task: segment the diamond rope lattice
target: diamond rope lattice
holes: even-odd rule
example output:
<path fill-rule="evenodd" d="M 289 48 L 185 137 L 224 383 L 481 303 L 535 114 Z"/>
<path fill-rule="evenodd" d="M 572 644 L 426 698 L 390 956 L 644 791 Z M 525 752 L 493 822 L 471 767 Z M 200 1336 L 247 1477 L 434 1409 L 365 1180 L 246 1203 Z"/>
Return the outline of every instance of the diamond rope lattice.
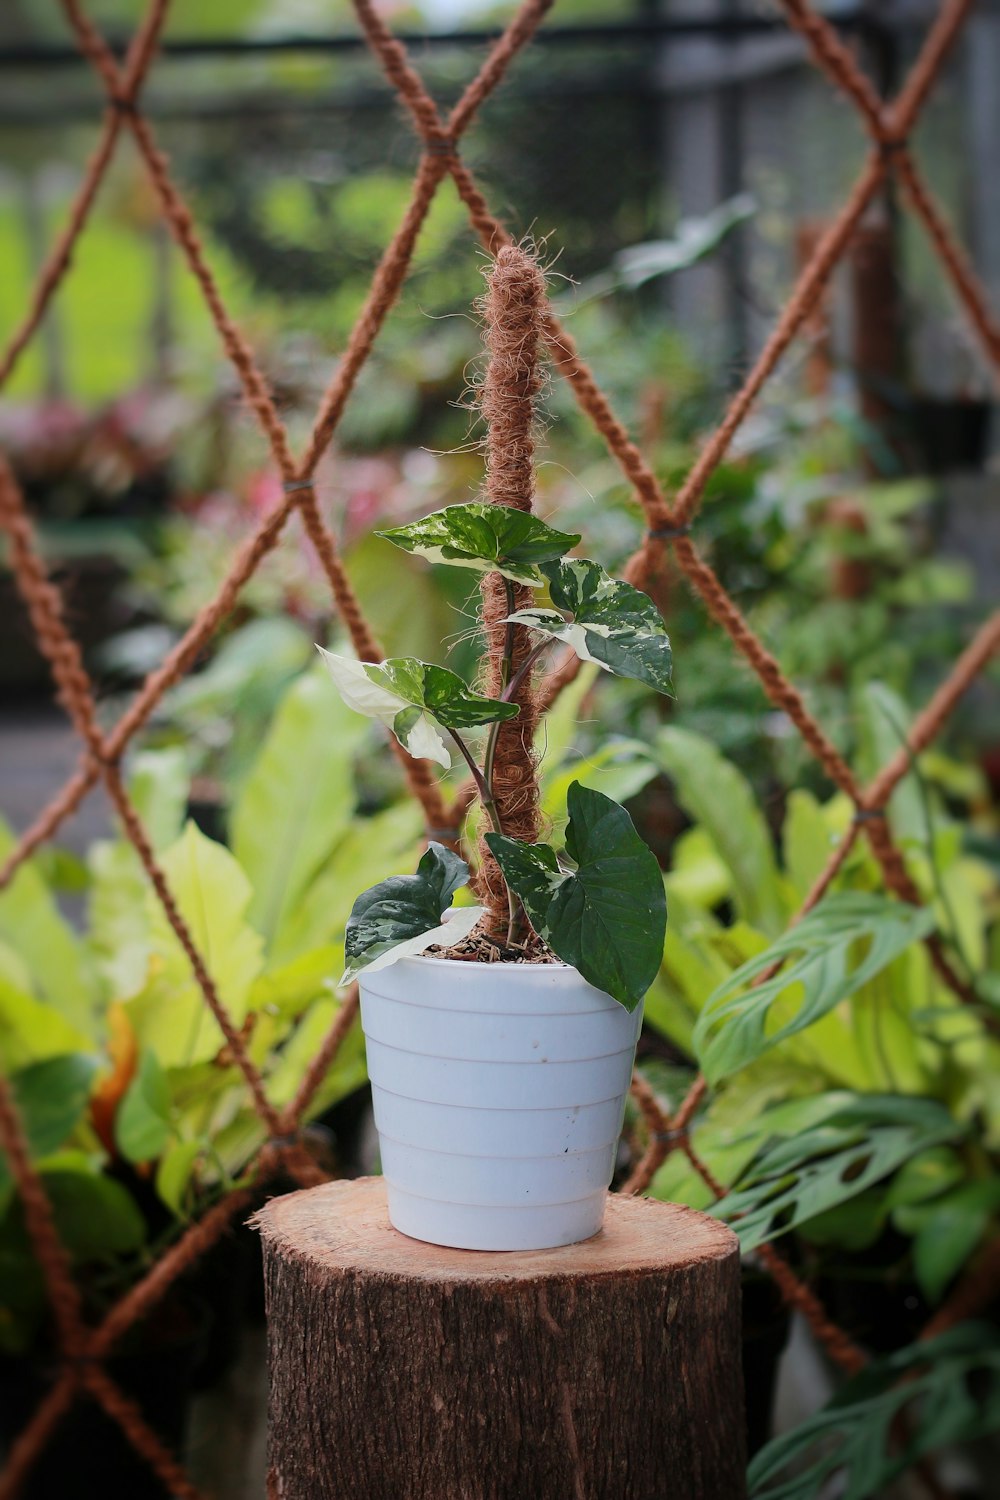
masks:
<path fill-rule="evenodd" d="M 121 757 L 163 696 L 191 667 L 295 512 L 299 513 L 359 657 L 377 661 L 383 654 L 359 606 L 313 488 L 314 475 L 365 362 L 406 278 L 420 232 L 439 186 L 450 176 L 484 247 L 492 253 L 510 240 L 459 154 L 460 141 L 479 109 L 551 8 L 554 0 L 526 0 L 448 116 L 443 118 L 416 70 L 369 0 L 353 0 L 367 43 L 412 119 L 422 147 L 407 208 L 374 273 L 365 301 L 318 411 L 304 453 L 296 459 L 267 381 L 219 293 L 191 214 L 140 104 L 170 2 L 154 0 L 120 65 L 78 0 L 60 0 L 67 21 L 108 96 L 101 132 L 63 229 L 38 276 L 23 320 L 0 357 L 0 387 L 8 380 L 66 275 L 123 131 L 131 134 L 167 224 L 194 279 L 282 479 L 282 498 L 239 549 L 216 596 L 206 603 L 160 667 L 151 673 L 117 723 L 102 733 L 80 651 L 66 626 L 59 591 L 48 581 L 22 494 L 6 459 L 0 454 L 0 522 L 34 630 L 82 747 L 79 767 L 13 849 L 0 872 L 1 888 L 72 813 L 98 781 L 104 784 L 229 1048 L 269 1137 L 250 1168 L 254 1184 L 228 1193 L 182 1235 L 94 1329 L 85 1323 L 68 1255 L 59 1240 L 43 1183 L 34 1168 L 9 1085 L 0 1077 L 0 1133 L 49 1296 L 61 1357 L 60 1374 L 10 1453 L 0 1481 L 0 1500 L 13 1500 L 55 1426 L 82 1392 L 99 1402 L 175 1495 L 197 1500 L 197 1491 L 103 1364 L 121 1338 L 281 1172 L 306 1185 L 323 1178 L 298 1137 L 300 1124 L 358 1010 L 356 989 L 348 995 L 287 1108 L 275 1109 L 168 886 L 121 776 Z M 999 380 L 1000 330 L 978 280 L 923 178 L 908 143 L 932 85 L 969 11 L 969 0 L 945 0 L 900 94 L 883 103 L 830 24 L 803 0 L 780 0 L 790 26 L 802 35 L 817 65 L 856 108 L 873 144 L 843 206 L 802 270 L 774 330 L 677 494 L 670 500 L 552 310 L 545 319 L 550 356 L 623 472 L 643 510 L 648 530 L 625 575 L 641 586 L 661 565 L 668 546 L 692 589 L 758 677 L 769 700 L 789 717 L 831 781 L 854 802 L 856 816 L 795 920 L 819 902 L 861 833 L 868 839 L 889 890 L 910 903 L 920 899 L 883 814 L 887 799 L 1000 644 L 1000 612 L 986 620 L 917 719 L 907 742 L 866 788 L 862 786 L 697 549 L 690 535 L 709 481 L 757 397 L 796 335 L 805 329 L 869 205 L 891 177 L 922 224 Z M 648 1131 L 648 1145 L 625 1190 L 644 1191 L 671 1149 L 682 1149 L 714 1194 L 725 1191 L 693 1149 L 688 1131 L 707 1089 L 699 1077 L 672 1118 L 666 1117 L 651 1090 L 637 1077 L 633 1089 Z M 786 1300 L 800 1309 L 833 1358 L 847 1371 L 858 1368 L 866 1356 L 828 1318 L 820 1302 L 772 1247 L 758 1251 Z M 934 1335 L 975 1312 L 1000 1290 L 1000 1241 L 939 1311 L 925 1332 Z M 448 807 L 427 765 L 397 751 L 431 829 L 458 829 L 470 796 L 465 788 Z M 931 961 L 962 999 L 975 998 L 936 938 L 930 938 Z M 542 690 L 548 703 L 575 674 L 575 660 L 562 663 Z"/>

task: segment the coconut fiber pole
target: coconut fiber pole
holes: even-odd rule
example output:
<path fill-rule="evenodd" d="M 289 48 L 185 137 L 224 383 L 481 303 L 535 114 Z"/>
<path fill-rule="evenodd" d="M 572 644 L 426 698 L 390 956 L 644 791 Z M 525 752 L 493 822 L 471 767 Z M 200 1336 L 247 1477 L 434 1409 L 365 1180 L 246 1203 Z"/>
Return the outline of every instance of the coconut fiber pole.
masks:
<path fill-rule="evenodd" d="M 535 404 L 542 382 L 538 358 L 545 293 L 544 276 L 535 261 L 519 247 L 502 247 L 490 270 L 483 306 L 488 362 L 480 403 L 487 424 L 485 501 L 528 512 L 532 509 Z M 538 707 L 530 667 L 511 696 L 520 709 L 518 717 L 499 725 L 491 749 L 492 788 L 503 833 L 526 842 L 536 842 L 539 831 L 539 799 L 534 741 L 538 720 Z M 526 627 L 504 623 L 513 612 L 533 605 L 535 591 L 492 572 L 484 576 L 481 586 L 481 617 L 485 656 L 480 689 L 488 697 L 499 698 L 532 654 L 534 644 Z M 479 843 L 478 892 L 487 912 L 486 922 L 489 935 L 502 939 L 508 932 L 508 896 L 501 872 L 485 841 Z"/>

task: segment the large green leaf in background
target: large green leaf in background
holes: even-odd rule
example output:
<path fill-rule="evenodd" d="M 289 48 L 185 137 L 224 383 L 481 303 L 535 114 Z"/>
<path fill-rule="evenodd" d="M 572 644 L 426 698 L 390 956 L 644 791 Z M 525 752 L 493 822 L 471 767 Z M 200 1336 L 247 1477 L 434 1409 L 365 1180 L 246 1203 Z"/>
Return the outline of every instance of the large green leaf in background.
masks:
<path fill-rule="evenodd" d="M 57 1233 L 72 1256 L 82 1262 L 102 1260 L 136 1251 L 146 1239 L 147 1227 L 142 1214 L 130 1192 L 116 1180 L 95 1169 L 87 1156 L 78 1152 L 67 1152 L 50 1159 L 43 1173 L 44 1185 L 52 1207 Z"/>
<path fill-rule="evenodd" d="M 714 1205 L 711 1212 L 731 1223 L 745 1253 L 860 1195 L 920 1152 L 958 1138 L 962 1131 L 942 1105 L 933 1100 L 891 1095 L 852 1095 L 840 1092 L 779 1106 L 765 1114 L 753 1127 L 753 1134 L 766 1140 L 727 1196 Z"/>
<path fill-rule="evenodd" d="M 96 840 L 88 849 L 87 860 L 89 878 L 88 915 L 91 948 L 99 972 L 113 998 L 123 999 L 138 993 L 145 982 L 148 962 L 150 921 L 147 898 L 150 883 L 132 844 L 125 838 Z M 140 752 L 129 762 L 128 789 L 156 853 L 160 853 L 180 838 L 189 792 L 189 779 L 184 752 L 174 748 Z"/>
<path fill-rule="evenodd" d="M 833 1492 L 842 1500 L 882 1500 L 893 1480 L 927 1454 L 995 1432 L 1000 1425 L 1000 1349 L 992 1325 L 964 1324 L 932 1341 L 915 1345 L 874 1363 L 846 1383 L 826 1407 L 790 1432 L 772 1440 L 752 1460 L 748 1472 L 751 1500 L 812 1500 Z M 829 1492 L 827 1482 L 842 1471 L 841 1487 Z M 908 1420 L 902 1430 L 898 1420 L 904 1413 Z"/>
<path fill-rule="evenodd" d="M 343 833 L 330 856 L 310 884 L 295 907 L 288 909 L 269 951 L 270 963 L 284 966 L 341 941 L 358 889 L 366 889 L 388 874 L 405 874 L 413 870 L 422 848 L 424 825 L 422 811 L 414 798 L 408 798 L 372 816 L 355 818 Z M 339 951 L 329 971 L 335 979 L 340 972 L 342 955 Z"/>
<path fill-rule="evenodd" d="M 825 867 L 836 845 L 847 831 L 854 809 L 847 797 L 839 795 L 824 806 L 807 789 L 794 788 L 787 795 L 781 831 L 782 856 L 786 873 L 800 901 L 804 899 Z M 851 855 L 845 864 L 850 868 Z"/>
<path fill-rule="evenodd" d="M 561 959 L 577 968 L 588 981 L 634 1011 L 657 974 L 662 955 L 667 911 L 662 876 L 654 855 L 638 835 L 627 812 L 605 795 L 573 782 L 568 793 L 569 821 L 566 832 L 566 851 L 577 867 L 573 872 L 561 870 L 555 851 L 547 844 L 529 844 L 491 832 L 485 838 L 509 886 L 518 894 L 536 932 Z"/>
<path fill-rule="evenodd" d="M 904 701 L 883 682 L 870 682 L 866 683 L 859 700 L 861 740 L 862 774 L 873 777 L 904 747 L 913 716 Z M 928 833 L 926 820 L 922 806 L 920 786 L 912 769 L 897 784 L 889 798 L 889 821 L 893 832 L 899 839 L 925 843 Z"/>
<path fill-rule="evenodd" d="M 789 904 L 784 895 L 769 829 L 746 780 L 707 738 L 672 726 L 660 730 L 653 745 L 653 756 L 674 782 L 676 795 L 686 814 L 707 833 L 731 875 L 733 901 L 740 916 L 769 935 L 777 935 L 784 927 Z"/>
<path fill-rule="evenodd" d="M 138 993 L 146 982 L 149 954 L 150 911 L 148 902 L 149 882 L 134 847 L 124 839 L 95 841 L 87 852 L 91 881 L 88 904 L 91 945 L 99 971 L 112 998 L 125 999 Z"/>
<path fill-rule="evenodd" d="M 114 1125 L 116 1145 L 127 1160 L 139 1163 L 155 1160 L 163 1153 L 171 1133 L 169 1084 L 167 1075 L 153 1051 L 144 1050 L 140 1056 L 139 1065 L 116 1111 Z"/>
<path fill-rule="evenodd" d="M 186 752 L 177 746 L 163 749 L 140 751 L 129 760 L 128 787 L 133 804 L 143 823 L 154 849 L 159 850 L 172 844 L 181 835 L 190 791 Z"/>
<path fill-rule="evenodd" d="M 232 854 L 189 823 L 178 841 L 164 853 L 161 863 L 167 882 L 228 1013 L 238 1027 L 246 1015 L 250 989 L 262 966 L 262 939 L 246 919 L 252 893 L 248 880 Z M 142 1046 L 154 1050 L 162 1066 L 169 1068 L 210 1060 L 223 1045 L 224 1038 L 202 995 L 189 961 L 157 899 L 149 892 L 150 960 L 147 982 L 141 993 L 128 1002 L 129 1018 Z"/>
<path fill-rule="evenodd" d="M 59 912 L 56 900 L 30 859 L 22 865 L 12 881 L 0 894 L 0 937 L 23 961 L 30 976 L 35 997 L 50 1003 L 71 1025 L 91 1035 L 94 1030 L 93 1004 L 96 997 L 95 974 L 85 947 Z M 13 848 L 15 841 L 8 827 L 0 819 L 0 861 Z"/>
<path fill-rule="evenodd" d="M 534 516 L 511 507 L 480 502 L 470 502 L 448 507 L 409 524 L 375 533 L 402 548 L 434 562 L 470 568 L 479 573 L 498 571 L 514 582 L 540 588 L 544 580 L 538 566 L 558 560 L 580 542 L 580 536 L 556 531 Z"/>
<path fill-rule="evenodd" d="M 316 671 L 303 675 L 286 694 L 261 749 L 237 795 L 231 816 L 231 849 L 254 889 L 247 917 L 270 946 L 300 902 L 310 882 L 349 825 L 355 805 L 353 760 L 367 733 L 366 724 L 331 692 L 323 675 Z"/>
<path fill-rule="evenodd" d="M 951 1282 L 993 1227 L 1000 1204 L 1000 1178 L 994 1176 L 963 1182 L 964 1171 L 959 1163 L 957 1178 L 945 1191 L 929 1196 L 925 1201 L 895 1204 L 891 1219 L 894 1227 L 912 1238 L 912 1262 L 917 1282 L 931 1306 L 938 1303 Z"/>
<path fill-rule="evenodd" d="M 23 989 L 0 977 L 0 1072 L 8 1074 L 33 1063 L 88 1049 L 92 1042 L 88 1034 L 66 1020 L 55 1007 L 34 999 Z"/>
<path fill-rule="evenodd" d="M 569 645 L 583 661 L 593 662 L 616 675 L 640 681 L 660 693 L 672 694 L 670 643 L 661 614 L 651 599 L 628 583 L 613 579 L 600 565 L 580 558 L 541 565 L 555 609 L 537 608 L 522 609 L 510 616 L 511 620 Z"/>
<path fill-rule="evenodd" d="M 708 1081 L 716 1083 L 827 1014 L 934 927 L 932 913 L 879 895 L 857 892 L 839 892 L 830 896 L 755 959 L 741 966 L 708 998 L 695 1026 L 694 1047 Z M 783 964 L 776 976 L 754 987 L 753 982 L 774 963 Z"/>
<path fill-rule="evenodd" d="M 97 1066 L 96 1058 L 80 1054 L 52 1058 L 20 1070 L 10 1080 L 15 1101 L 25 1132 L 31 1157 L 36 1160 L 49 1156 L 60 1148 L 83 1117 Z M 13 1188 L 6 1154 L 0 1150 L 0 1213 L 5 1207 Z"/>

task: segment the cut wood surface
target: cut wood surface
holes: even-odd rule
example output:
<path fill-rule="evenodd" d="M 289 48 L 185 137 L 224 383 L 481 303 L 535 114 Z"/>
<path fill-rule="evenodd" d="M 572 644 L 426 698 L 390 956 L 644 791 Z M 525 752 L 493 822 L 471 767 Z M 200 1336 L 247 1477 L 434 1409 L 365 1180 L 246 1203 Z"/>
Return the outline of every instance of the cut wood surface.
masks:
<path fill-rule="evenodd" d="M 272 1200 L 256 1218 L 263 1240 L 268 1302 L 270 1397 L 270 1495 L 285 1500 L 737 1500 L 745 1495 L 738 1243 L 729 1228 L 691 1209 L 647 1200 L 610 1196 L 603 1232 L 583 1244 L 532 1252 L 468 1252 L 432 1246 L 402 1236 L 389 1225 L 382 1179 L 335 1183 Z"/>

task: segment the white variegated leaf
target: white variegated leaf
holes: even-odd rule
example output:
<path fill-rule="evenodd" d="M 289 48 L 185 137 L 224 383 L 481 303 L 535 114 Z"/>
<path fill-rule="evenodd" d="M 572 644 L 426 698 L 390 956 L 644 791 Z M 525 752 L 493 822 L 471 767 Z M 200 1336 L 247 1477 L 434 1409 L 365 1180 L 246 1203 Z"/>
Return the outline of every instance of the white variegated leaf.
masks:
<path fill-rule="evenodd" d="M 531 608 L 514 613 L 509 620 L 570 644 L 582 660 L 592 662 L 615 674 L 640 681 L 662 693 L 671 693 L 671 647 L 662 617 L 651 599 L 631 585 L 614 579 L 597 564 L 580 558 L 539 564 L 548 582 L 554 609 Z"/>
<path fill-rule="evenodd" d="M 463 729 L 514 717 L 519 711 L 516 705 L 476 695 L 458 675 L 443 667 L 410 658 L 391 658 L 381 663 L 362 662 L 318 648 L 345 702 L 354 710 L 383 724 L 415 758 L 429 758 L 448 769 L 452 758 L 441 728 Z"/>
<path fill-rule="evenodd" d="M 448 913 L 448 920 L 426 932 L 410 938 L 383 952 L 364 968 L 367 974 L 389 966 L 406 957 L 419 955 L 434 945 L 452 946 L 461 941 L 471 933 L 483 915 L 484 908 L 477 906 L 455 908 Z"/>

